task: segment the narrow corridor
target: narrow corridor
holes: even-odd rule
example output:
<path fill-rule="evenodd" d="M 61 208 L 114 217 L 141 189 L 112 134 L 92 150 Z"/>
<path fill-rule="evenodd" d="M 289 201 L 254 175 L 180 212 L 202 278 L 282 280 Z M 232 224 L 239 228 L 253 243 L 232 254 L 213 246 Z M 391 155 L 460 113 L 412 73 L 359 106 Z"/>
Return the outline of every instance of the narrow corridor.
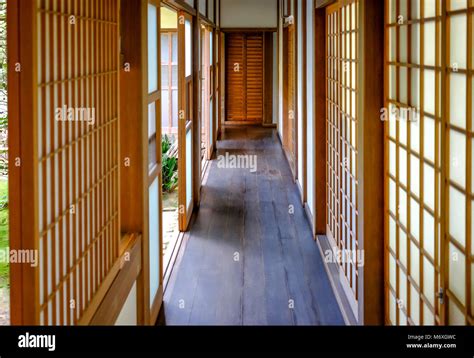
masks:
<path fill-rule="evenodd" d="M 165 294 L 164 307 L 165 325 L 343 325 L 344 322 L 331 287 L 317 243 L 313 241 L 310 227 L 299 199 L 298 189 L 294 183 L 283 151 L 275 130 L 253 127 L 224 129 L 217 150 L 217 156 L 235 155 L 257 156 L 258 163 L 257 171 L 252 173 L 250 169 L 238 169 L 220 168 L 217 160 L 213 160 L 207 181 L 203 187 L 201 206 L 185 238 Z"/>

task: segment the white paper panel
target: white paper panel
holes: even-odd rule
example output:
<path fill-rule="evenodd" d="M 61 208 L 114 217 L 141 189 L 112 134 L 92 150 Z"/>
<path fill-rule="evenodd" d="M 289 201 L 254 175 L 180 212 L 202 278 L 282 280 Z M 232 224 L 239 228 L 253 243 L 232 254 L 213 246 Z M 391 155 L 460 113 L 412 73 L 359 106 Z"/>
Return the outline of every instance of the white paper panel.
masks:
<path fill-rule="evenodd" d="M 432 118 L 426 117 L 424 119 L 424 154 L 425 158 L 429 159 L 430 161 L 435 162 L 435 138 L 436 140 L 435 131 L 435 122 Z"/>
<path fill-rule="evenodd" d="M 432 70 L 424 70 L 424 111 L 433 115 L 435 115 L 435 72 Z"/>
<path fill-rule="evenodd" d="M 396 168 L 397 164 L 396 159 L 396 145 L 394 142 L 390 141 L 389 146 L 389 171 L 395 178 L 396 176 Z"/>
<path fill-rule="evenodd" d="M 466 292 L 465 288 L 466 278 L 466 271 L 465 258 L 464 254 L 460 251 L 451 243 L 449 245 L 449 288 L 455 295 L 458 300 L 464 305 L 466 304 Z"/>
<path fill-rule="evenodd" d="M 405 309 L 407 306 L 407 278 L 405 274 L 401 268 L 399 267 L 399 302 Z"/>
<path fill-rule="evenodd" d="M 408 122 L 409 118 L 406 118 L 406 114 L 405 111 L 402 111 L 401 116 L 399 123 L 399 142 L 406 146 L 407 144 L 408 126 Z"/>
<path fill-rule="evenodd" d="M 466 128 L 466 105 L 467 95 L 466 97 L 467 89 L 466 85 L 467 83 L 466 75 L 458 73 L 452 73 L 449 75 L 450 87 L 450 116 L 449 120 L 451 124 L 455 125 L 464 129 Z"/>
<path fill-rule="evenodd" d="M 436 2 L 439 0 L 425 0 L 424 3 L 424 17 L 426 18 L 430 18 L 436 16 Z M 419 1 L 421 0 L 417 0 Z"/>
<path fill-rule="evenodd" d="M 411 70 L 411 98 L 410 105 L 417 109 L 419 112 L 420 106 L 420 70 L 415 68 L 414 68 L 412 69 Z"/>
<path fill-rule="evenodd" d="M 433 326 L 435 325 L 435 321 L 434 316 L 430 309 L 429 308 L 426 304 L 423 304 L 423 325 L 426 326 Z"/>
<path fill-rule="evenodd" d="M 407 254 L 407 237 L 404 231 L 400 228 L 399 231 L 399 259 L 405 268 L 408 267 L 407 262 L 408 255 Z"/>
<path fill-rule="evenodd" d="M 390 43 L 389 54 L 389 61 L 394 62 L 398 59 L 396 59 L 397 53 L 397 27 L 393 27 L 389 28 Z"/>
<path fill-rule="evenodd" d="M 408 20 L 408 11 L 407 0 L 399 0 L 399 12 L 398 16 L 400 16 L 403 18 L 404 22 Z"/>
<path fill-rule="evenodd" d="M 426 164 L 424 164 L 424 181 L 423 185 L 424 201 L 427 206 L 434 210 L 435 208 L 435 174 L 434 170 L 430 165 Z"/>
<path fill-rule="evenodd" d="M 420 252 L 417 246 L 412 242 L 410 242 L 410 263 L 411 267 L 410 267 L 412 279 L 416 282 L 419 287 L 420 285 L 420 275 L 419 277 L 420 271 L 420 259 Z"/>
<path fill-rule="evenodd" d="M 411 62 L 415 64 L 419 64 L 420 62 L 420 47 L 421 49 L 420 42 L 420 25 L 418 24 L 413 24 L 411 27 Z"/>
<path fill-rule="evenodd" d="M 414 193 L 418 198 L 420 195 L 420 164 L 419 160 L 416 156 L 412 155 L 411 154 L 410 163 L 411 170 L 410 177 L 410 188 L 412 193 Z"/>
<path fill-rule="evenodd" d="M 415 199 L 411 198 L 410 201 L 410 213 L 411 221 L 410 219 L 411 225 L 411 233 L 418 242 L 419 240 L 419 233 L 420 227 L 419 221 L 420 213 L 420 209 L 419 205 Z"/>
<path fill-rule="evenodd" d="M 436 32 L 435 22 L 432 21 L 425 23 L 424 28 L 424 65 L 435 66 L 435 62 L 436 58 L 435 54 Z M 429 2 L 431 1 L 426 1 Z"/>
<path fill-rule="evenodd" d="M 397 22 L 397 16 L 398 18 L 397 9 L 397 0 L 390 0 L 389 3 L 388 7 L 389 13 L 389 22 L 392 23 L 392 24 Z"/>
<path fill-rule="evenodd" d="M 389 80 L 390 84 L 389 89 L 389 97 L 392 99 L 398 99 L 397 96 L 397 82 L 398 80 L 397 75 L 396 66 L 389 66 Z"/>
<path fill-rule="evenodd" d="M 399 219 L 402 224 L 402 225 L 406 226 L 407 224 L 407 194 L 405 190 L 403 188 L 399 187 Z"/>
<path fill-rule="evenodd" d="M 416 289 L 413 285 L 410 285 L 410 306 L 411 310 L 410 314 L 411 318 L 415 325 L 419 325 L 420 323 L 420 319 L 419 321 L 420 315 L 420 309 L 419 294 Z"/>
<path fill-rule="evenodd" d="M 450 0 L 450 10 L 453 10 L 466 9 L 467 5 L 467 0 Z"/>
<path fill-rule="evenodd" d="M 416 0 L 411 2 L 411 18 L 414 19 L 418 19 L 420 18 L 421 10 L 420 4 L 420 0 Z"/>
<path fill-rule="evenodd" d="M 400 62 L 404 63 L 408 62 L 408 27 L 406 26 L 401 26 L 399 27 L 400 41 L 399 47 L 400 49 Z M 407 82 L 403 82 L 401 83 L 405 83 Z"/>
<path fill-rule="evenodd" d="M 407 184 L 407 152 L 401 147 L 399 147 L 399 180 L 402 184 L 406 186 Z"/>
<path fill-rule="evenodd" d="M 397 251 L 396 246 L 396 238 L 397 226 L 393 218 L 391 216 L 389 219 L 389 245 L 391 249 L 395 252 Z"/>
<path fill-rule="evenodd" d="M 411 122 L 410 124 L 410 128 L 411 132 L 410 135 L 411 143 L 411 148 L 414 152 L 419 153 L 420 151 L 420 122 L 418 119 L 416 122 Z"/>
<path fill-rule="evenodd" d="M 427 298 L 431 305 L 434 305 L 435 293 L 435 287 L 434 282 L 435 284 L 434 268 L 433 266 L 425 256 L 423 259 L 423 281 L 424 283 L 423 292 Z"/>
<path fill-rule="evenodd" d="M 408 103 L 408 84 L 407 86 L 408 80 L 408 69 L 405 67 L 400 67 L 399 70 L 399 87 L 400 99 L 399 99 L 401 103 L 406 104 Z"/>
<path fill-rule="evenodd" d="M 466 219 L 465 212 L 466 203 L 464 194 L 458 191 L 452 187 L 450 187 L 449 192 L 449 234 L 453 237 L 464 247 L 465 243 L 465 223 Z"/>
<path fill-rule="evenodd" d="M 398 213 L 397 212 L 396 205 L 396 185 L 394 181 L 390 179 L 389 180 L 389 205 L 390 211 L 394 214 Z"/>
<path fill-rule="evenodd" d="M 396 318 L 396 308 L 397 310 L 396 298 L 392 295 L 394 294 L 390 293 L 389 298 L 389 308 L 390 320 L 393 325 L 394 325 L 397 323 Z"/>
<path fill-rule="evenodd" d="M 465 325 L 466 323 L 465 318 L 463 314 L 459 309 L 454 302 L 450 300 L 449 303 L 449 316 L 448 314 L 449 320 L 449 325 Z"/>
<path fill-rule="evenodd" d="M 395 116 L 391 114 L 393 113 L 391 112 L 389 112 L 389 133 L 390 137 L 396 140 L 397 132 L 397 121 Z M 394 107 L 393 105 L 389 105 L 389 111 L 391 111 Z"/>
<path fill-rule="evenodd" d="M 449 157 L 450 179 L 464 188 L 466 184 L 466 139 L 465 135 L 453 130 L 449 131 L 450 144 Z"/>
<path fill-rule="evenodd" d="M 434 259 L 435 255 L 434 256 L 435 248 L 435 224 L 434 217 L 428 212 L 425 209 L 423 212 L 423 225 L 424 229 L 423 246 L 426 252 Z"/>
<path fill-rule="evenodd" d="M 450 16 L 450 27 L 451 25 L 450 34 L 450 61 L 449 66 L 455 68 L 467 69 L 467 54 L 466 50 L 467 36 L 467 19 L 465 14 L 460 15 Z"/>

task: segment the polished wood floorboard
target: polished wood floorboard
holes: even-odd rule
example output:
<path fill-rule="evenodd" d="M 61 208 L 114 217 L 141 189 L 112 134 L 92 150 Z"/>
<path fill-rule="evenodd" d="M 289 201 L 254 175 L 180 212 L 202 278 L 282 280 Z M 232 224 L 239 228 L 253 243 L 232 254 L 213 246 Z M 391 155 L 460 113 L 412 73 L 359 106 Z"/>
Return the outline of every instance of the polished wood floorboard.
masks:
<path fill-rule="evenodd" d="M 217 155 L 257 155 L 257 171 L 253 173 L 248 169 L 219 168 L 217 159 L 212 162 L 207 183 L 202 189 L 201 205 L 192 222 L 191 228 L 185 239 L 165 293 L 161 324 L 172 325 L 344 325 L 343 319 L 334 295 L 317 245 L 312 238 L 311 230 L 300 201 L 297 187 L 293 182 L 290 170 L 280 143 L 274 130 L 254 127 L 244 128 L 226 128 L 218 145 Z"/>

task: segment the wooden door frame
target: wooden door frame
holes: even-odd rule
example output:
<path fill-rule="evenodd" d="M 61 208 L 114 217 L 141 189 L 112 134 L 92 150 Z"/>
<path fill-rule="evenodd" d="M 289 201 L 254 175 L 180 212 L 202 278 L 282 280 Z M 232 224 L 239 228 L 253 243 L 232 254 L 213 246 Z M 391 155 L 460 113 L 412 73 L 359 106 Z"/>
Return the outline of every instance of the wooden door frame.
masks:
<path fill-rule="evenodd" d="M 161 22 L 161 0 L 142 0 L 142 24 L 143 38 L 146 39 L 142 48 L 144 52 L 142 59 L 143 77 L 142 83 L 143 87 L 144 99 L 143 120 L 147 125 L 143 126 L 144 136 L 147 140 L 147 145 L 144 149 L 144 158 L 147 158 L 145 167 L 147 171 L 145 186 L 145 194 L 143 203 L 145 207 L 144 228 L 143 253 L 143 261 L 144 279 L 143 283 L 144 294 L 143 298 L 145 303 L 144 310 L 145 324 L 154 324 L 157 320 L 163 299 L 163 256 L 162 209 L 162 177 L 161 129 Z M 149 271 L 150 273 L 149 250 L 149 223 L 151 219 L 149 212 L 149 188 L 152 183 L 158 177 L 159 193 L 158 204 L 160 217 L 159 224 L 159 261 L 160 265 L 159 272 L 159 287 L 154 302 L 149 302 L 150 290 Z M 158 78 L 158 89 L 153 93 L 149 95 L 148 88 L 148 21 L 148 3 L 157 7 L 157 61 L 159 65 L 157 74 Z M 156 106 L 155 117 L 156 115 L 156 150 L 157 166 L 150 171 L 149 167 L 148 152 L 148 105 L 154 102 Z"/>
<path fill-rule="evenodd" d="M 283 145 L 292 173 L 294 182 L 296 181 L 297 173 L 297 120 L 297 62 L 297 43 L 297 26 L 294 24 L 283 27 L 283 57 L 282 61 L 283 69 Z M 292 53 L 292 68 L 290 69 L 290 61 L 289 54 Z M 293 75 L 290 83 L 290 70 Z M 290 45 L 294 49 L 290 52 Z M 292 107 L 290 109 L 290 102 Z M 288 3 L 292 2 L 289 0 Z"/>
<path fill-rule="evenodd" d="M 187 178 L 186 157 L 186 136 L 189 131 L 193 132 L 192 139 L 192 154 L 196 147 L 195 128 L 198 123 L 194 123 L 194 108 L 197 104 L 194 101 L 194 91 L 195 81 L 193 68 L 196 61 L 194 57 L 194 51 L 195 45 L 192 30 L 196 20 L 193 16 L 181 10 L 178 14 L 178 115 L 178 136 L 179 158 L 180 162 L 178 166 L 179 176 L 179 211 L 185 212 L 180 214 L 180 231 L 187 231 L 193 211 L 194 205 L 194 184 L 195 178 Z M 185 27 L 186 21 L 190 21 L 191 27 L 191 41 L 192 45 L 191 54 L 191 75 L 186 76 L 186 68 Z M 187 204 L 186 190 L 187 186 L 187 180 L 193 181 L 191 185 L 193 189 L 193 197 L 189 206 Z M 193 160 L 191 160 L 192 167 L 190 172 L 194 175 L 194 169 L 195 165 Z M 184 17 L 183 23 L 180 22 L 182 17 Z M 182 124 L 183 120 L 186 123 Z"/>
<path fill-rule="evenodd" d="M 204 126 L 206 134 L 206 149 L 204 161 L 208 161 L 211 159 L 213 151 L 213 144 L 211 141 L 211 132 L 213 129 L 210 124 L 211 107 L 210 104 L 211 99 L 210 92 L 212 88 L 211 70 L 210 61 L 210 42 L 211 30 L 206 24 L 201 24 L 201 44 L 203 45 L 201 48 L 201 77 L 200 75 L 201 91 L 202 96 L 200 103 L 201 107 L 201 123 L 204 119 Z M 202 136 L 199 141 L 202 145 Z M 202 128 L 202 122 L 201 124 L 201 130 Z"/>

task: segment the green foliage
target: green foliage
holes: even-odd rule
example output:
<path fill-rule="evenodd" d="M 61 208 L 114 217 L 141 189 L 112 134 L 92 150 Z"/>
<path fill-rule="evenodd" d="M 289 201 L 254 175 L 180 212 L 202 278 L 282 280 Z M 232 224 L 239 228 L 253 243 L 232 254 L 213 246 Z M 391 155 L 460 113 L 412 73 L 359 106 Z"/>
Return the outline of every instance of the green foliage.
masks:
<path fill-rule="evenodd" d="M 170 139 L 167 135 L 164 135 L 162 139 L 162 154 L 165 155 L 170 149 L 172 145 L 172 143 Z"/>
<path fill-rule="evenodd" d="M 163 158 L 163 191 L 167 192 L 171 192 L 177 187 L 178 183 L 178 165 L 177 158 L 165 156 Z"/>
<path fill-rule="evenodd" d="M 162 177 L 163 181 L 162 190 L 165 192 L 171 192 L 177 187 L 178 183 L 178 159 L 175 157 L 169 155 L 169 152 L 173 145 L 171 140 L 166 134 L 162 139 Z"/>

